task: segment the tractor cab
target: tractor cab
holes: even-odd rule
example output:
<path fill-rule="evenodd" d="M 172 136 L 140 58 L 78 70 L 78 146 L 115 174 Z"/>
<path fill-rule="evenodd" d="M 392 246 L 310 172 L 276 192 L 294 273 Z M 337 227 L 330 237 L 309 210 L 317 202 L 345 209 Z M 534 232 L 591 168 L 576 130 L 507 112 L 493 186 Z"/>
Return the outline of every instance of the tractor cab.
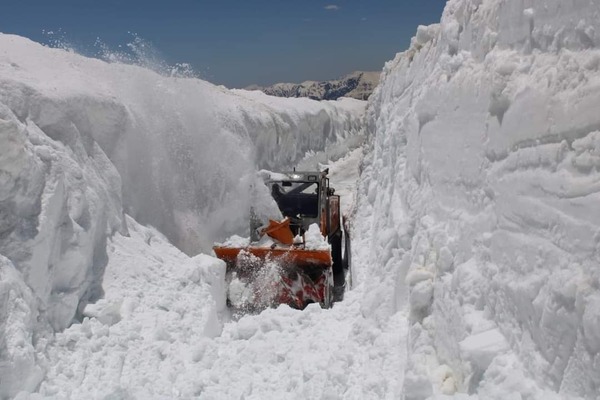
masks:
<path fill-rule="evenodd" d="M 334 209 L 339 221 L 339 196 L 333 196 L 334 190 L 329 187 L 329 180 L 327 176 L 327 170 L 320 172 L 294 172 L 275 175 L 274 179 L 270 179 L 266 183 L 270 188 L 272 195 L 284 217 L 290 218 L 290 227 L 295 235 L 302 235 L 312 223 L 318 224 L 324 236 L 328 236 L 336 215 L 329 215 L 329 211 Z M 331 196 L 336 198 L 332 203 Z M 339 223 L 334 225 L 339 228 Z"/>

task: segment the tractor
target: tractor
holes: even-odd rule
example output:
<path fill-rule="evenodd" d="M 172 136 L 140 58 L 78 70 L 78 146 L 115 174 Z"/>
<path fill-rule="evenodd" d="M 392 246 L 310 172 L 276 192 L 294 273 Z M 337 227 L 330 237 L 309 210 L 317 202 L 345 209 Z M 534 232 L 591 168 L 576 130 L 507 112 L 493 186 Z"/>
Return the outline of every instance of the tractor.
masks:
<path fill-rule="evenodd" d="M 284 304 L 301 310 L 311 303 L 318 303 L 325 308 L 331 307 L 334 301 L 342 300 L 350 263 L 350 237 L 342 222 L 340 211 L 340 198 L 329 184 L 328 169 L 318 172 L 271 173 L 265 181 L 284 218 L 279 221 L 271 220 L 265 225 L 251 210 L 250 221 L 250 237 L 247 242 L 237 242 L 215 245 L 213 249 L 217 257 L 227 263 L 228 304 L 236 308 L 255 309 Z"/>

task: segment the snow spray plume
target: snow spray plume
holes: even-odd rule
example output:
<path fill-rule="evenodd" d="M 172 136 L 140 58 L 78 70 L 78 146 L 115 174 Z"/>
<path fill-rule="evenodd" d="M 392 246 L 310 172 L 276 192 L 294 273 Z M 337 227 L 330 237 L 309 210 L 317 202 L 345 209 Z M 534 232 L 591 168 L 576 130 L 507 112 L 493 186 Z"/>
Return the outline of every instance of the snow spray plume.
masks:
<path fill-rule="evenodd" d="M 233 233 L 244 232 L 251 202 L 249 188 L 262 184 L 254 176 L 252 145 L 238 127 L 228 129 L 215 119 L 213 106 L 207 96 L 212 85 L 192 78 L 195 74 L 188 65 L 170 66 L 160 58 L 160 53 L 149 43 L 134 34 L 133 40 L 116 52 L 99 39 L 95 43 L 98 57 L 112 64 L 111 68 L 103 68 L 107 85 L 115 89 L 117 97 L 123 104 L 102 105 L 110 110 L 97 110 L 77 104 L 70 113 L 85 119 L 96 113 L 108 113 L 112 116 L 104 119 L 91 129 L 99 131 L 119 131 L 114 137 L 109 138 L 93 133 L 122 176 L 125 211 L 141 222 L 158 228 L 177 246 L 188 254 L 209 251 L 215 239 L 222 239 Z M 104 127 L 111 121 L 116 122 L 118 126 Z M 124 79 L 128 81 L 126 85 L 118 83 Z"/>
<path fill-rule="evenodd" d="M 118 45 L 116 49 L 103 42 L 101 38 L 97 38 L 94 44 L 96 49 L 95 56 L 105 61 L 112 63 L 117 63 L 134 65 L 149 69 L 164 76 L 183 78 L 200 78 L 189 63 L 176 63 L 173 65 L 168 64 L 159 50 L 150 42 L 142 38 L 135 33 L 129 32 L 133 38 L 129 42 L 123 45 Z"/>
<path fill-rule="evenodd" d="M 228 278 L 228 296 L 234 308 L 239 310 L 240 316 L 248 312 L 259 311 L 276 304 L 276 298 L 281 293 L 283 269 L 282 260 L 272 259 L 262 260 L 249 253 L 241 252 L 237 260 L 238 269 L 246 271 L 240 275 L 247 275 L 241 278 L 234 270 Z"/>
<path fill-rule="evenodd" d="M 46 39 L 46 44 L 52 48 L 56 48 L 71 52 L 76 52 L 75 47 L 66 37 L 66 33 L 60 28 L 57 30 L 42 30 L 42 34 Z"/>

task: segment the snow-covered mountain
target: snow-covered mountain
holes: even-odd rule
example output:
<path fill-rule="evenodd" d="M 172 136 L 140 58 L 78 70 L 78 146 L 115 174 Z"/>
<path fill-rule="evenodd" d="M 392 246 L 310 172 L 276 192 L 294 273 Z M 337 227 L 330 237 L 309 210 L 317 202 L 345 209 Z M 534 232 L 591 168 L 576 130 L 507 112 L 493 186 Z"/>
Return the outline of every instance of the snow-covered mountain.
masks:
<path fill-rule="evenodd" d="M 384 321 L 408 306 L 410 325 L 404 395 L 409 400 L 464 392 L 483 399 L 530 398 L 597 398 L 600 391 L 600 272 L 599 266 L 600 198 L 600 2 L 551 0 L 513 1 L 450 0 L 439 25 L 420 26 L 410 48 L 385 65 L 380 86 L 371 98 L 367 121 L 371 144 L 363 166 L 355 227 L 360 231 L 363 265 L 370 265 L 359 273 L 368 286 L 365 304 L 378 304 L 374 317 Z"/>
<path fill-rule="evenodd" d="M 306 81 L 299 84 L 293 83 L 279 83 L 266 87 L 262 87 L 255 85 L 248 87 L 247 90 L 259 90 L 269 95 L 281 97 L 306 97 L 317 100 L 334 100 L 343 97 L 348 97 L 363 100 L 367 100 L 377 85 L 379 81 L 380 72 L 369 72 L 357 71 L 336 80 L 324 81 Z"/>

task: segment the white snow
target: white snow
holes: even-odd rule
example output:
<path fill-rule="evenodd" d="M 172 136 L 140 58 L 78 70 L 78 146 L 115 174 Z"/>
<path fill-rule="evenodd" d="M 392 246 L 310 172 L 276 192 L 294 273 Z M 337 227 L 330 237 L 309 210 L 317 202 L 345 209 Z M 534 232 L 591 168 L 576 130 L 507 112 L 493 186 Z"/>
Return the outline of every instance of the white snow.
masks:
<path fill-rule="evenodd" d="M 253 286 L 239 279 L 236 273 L 234 272 L 228 284 L 227 289 L 227 297 L 230 301 L 232 306 L 239 309 L 242 309 L 251 305 L 254 304 L 255 298 Z"/>
<path fill-rule="evenodd" d="M 600 3 L 595 1 L 529 0 L 449 0 L 439 25 L 419 27 L 409 49 L 387 64 L 367 110 L 365 148 L 349 152 L 363 142 L 361 102 L 326 103 L 272 98 L 256 92 L 228 91 L 199 80 L 163 77 L 139 67 L 111 64 L 44 47 L 15 36 L 0 34 L 0 397 L 37 398 L 267 398 L 542 399 L 597 398 L 600 390 L 600 211 L 600 113 Z M 166 240 L 191 253 L 233 233 L 247 234 L 247 208 L 254 197 L 268 213 L 268 195 L 256 173 L 257 169 L 329 166 L 332 185 L 345 195 L 353 192 L 357 172 L 361 174 L 355 204 L 345 203 L 344 212 L 351 212 L 353 286 L 331 310 L 312 305 L 302 312 L 283 306 L 233 320 L 225 307 L 224 263 L 205 255 L 189 257 Z M 234 286 L 241 300 L 249 294 Z"/>
<path fill-rule="evenodd" d="M 224 264 L 207 256 L 190 258 L 173 247 L 153 228 L 144 228 L 128 217 L 130 238 L 118 234 L 109 242 L 109 262 L 106 268 L 104 300 L 87 307 L 84 314 L 96 314 L 56 335 L 43 356 L 48 371 L 38 391 L 41 396 L 52 398 L 202 398 L 321 398 L 397 398 L 401 395 L 407 319 L 400 313 L 381 326 L 362 313 L 360 292 L 348 292 L 345 301 L 326 311 L 315 304 L 302 311 L 283 306 L 222 324 L 224 305 Z"/>
<path fill-rule="evenodd" d="M 309 226 L 308 230 L 304 233 L 304 240 L 305 248 L 309 250 L 329 250 L 330 246 L 326 239 L 322 234 L 319 225 L 314 223 Z"/>
<path fill-rule="evenodd" d="M 469 336 L 461 341 L 459 345 L 461 353 L 464 359 L 474 364 L 481 372 L 485 371 L 496 356 L 500 355 L 508 349 L 508 343 L 502 334 L 496 329 L 491 329 L 491 330 L 479 333 Z"/>
<path fill-rule="evenodd" d="M 290 247 L 279 242 L 269 236 L 264 234 L 259 241 L 251 243 L 249 236 L 245 238 L 237 235 L 233 235 L 222 243 L 216 243 L 216 245 L 224 247 L 241 248 L 245 248 L 251 244 L 253 247 L 274 248 L 276 247 L 286 249 Z M 325 236 L 322 235 L 319 225 L 314 223 L 309 226 L 308 230 L 304 233 L 304 237 L 296 236 L 294 239 L 294 243 L 303 244 L 303 247 L 308 250 L 329 250 L 330 246 Z"/>
<path fill-rule="evenodd" d="M 48 372 L 39 389 L 40 394 L 57 398 L 100 398 L 110 395 L 122 397 L 128 393 L 137 397 L 151 398 L 176 396 L 188 389 L 190 366 L 195 364 L 204 342 L 220 334 L 222 327 L 217 314 L 225 310 L 225 292 L 224 288 L 225 264 L 220 260 L 203 255 L 190 258 L 172 246 L 165 237 L 154 229 L 143 227 L 128 217 L 130 237 L 118 234 L 108 242 L 108 261 L 103 284 L 105 295 L 102 300 L 85 308 L 83 322 L 55 335 L 54 341 L 46 352 Z"/>
<path fill-rule="evenodd" d="M 92 327 L 98 322 L 99 335 L 124 320 L 119 304 L 109 302 L 105 272 L 109 259 L 106 247 L 111 236 L 129 234 L 124 211 L 145 224 L 152 224 L 180 248 L 191 254 L 210 249 L 214 241 L 248 229 L 249 204 L 255 201 L 264 207 L 256 211 L 269 213 L 269 194 L 256 172 L 259 168 L 288 169 L 309 152 L 326 152 L 329 146 L 353 147 L 354 136 L 360 136 L 365 101 L 318 102 L 301 99 L 255 100 L 196 79 L 164 77 L 138 66 L 107 63 L 62 50 L 48 48 L 17 36 L 0 34 L 0 254 L 8 260 L 0 265 L 3 299 L 14 299 L 14 304 L 2 304 L 0 316 L 0 396 L 13 396 L 20 390 L 33 390 L 46 375 L 48 382 L 62 379 L 59 371 L 52 369 L 53 356 L 62 354 L 51 346 L 70 343 L 54 341 L 54 333 L 87 316 Z M 174 284 L 165 286 L 171 297 L 180 290 Z M 148 268 L 148 261 L 142 254 L 139 269 Z M 218 324 L 215 316 L 207 329 L 214 332 Z M 198 303 L 207 300 L 198 294 Z M 166 337 L 157 329 L 156 337 Z M 99 301 L 87 310 L 88 303 Z M 208 276 L 197 279 L 208 282 Z M 112 296 L 123 297 L 119 291 Z"/>
<path fill-rule="evenodd" d="M 17 118 L 28 121 L 49 137 L 68 146 L 77 146 L 88 153 L 96 146 L 104 152 L 115 166 L 121 177 L 125 210 L 138 221 L 155 226 L 180 248 L 190 254 L 209 251 L 215 238 L 220 240 L 248 229 L 247 222 L 250 204 L 269 196 L 255 172 L 257 168 L 289 170 L 309 152 L 321 152 L 356 145 L 353 138 L 361 133 L 365 102 L 352 99 L 330 102 L 270 97 L 253 92 L 227 90 L 198 79 L 164 77 L 146 69 L 132 65 L 112 64 L 56 49 L 49 49 L 20 37 L 2 34 L 0 38 L 0 100 Z"/>
<path fill-rule="evenodd" d="M 371 98 L 367 116 L 368 153 L 363 164 L 354 229 L 354 261 L 365 270 L 354 270 L 357 279 L 367 285 L 364 302 L 383 321 L 406 307 L 410 310 L 407 371 L 404 387 L 405 398 L 442 397 L 453 392 L 480 399 L 530 398 L 535 399 L 580 397 L 594 400 L 600 391 L 600 366 L 597 349 L 598 318 L 590 316 L 598 312 L 599 274 L 598 234 L 600 223 L 597 152 L 600 127 L 600 59 L 600 3 L 596 1 L 568 2 L 556 0 L 508 1 L 450 0 L 439 25 L 420 27 L 410 49 L 386 64 L 380 86 Z"/>
<path fill-rule="evenodd" d="M 36 355 L 36 349 L 32 343 L 32 337 L 39 312 L 32 306 L 34 303 L 32 291 L 23 281 L 23 277 L 6 257 L 0 255 L 0 327 L 2 335 L 0 339 L 0 349 L 3 359 L 0 365 L 0 398 L 8 398 L 21 390 L 34 391 L 45 375 L 43 371 L 37 364 Z"/>
<path fill-rule="evenodd" d="M 247 247 L 250 243 L 250 238 L 248 237 L 242 237 L 238 235 L 233 235 L 230 237 L 225 241 L 221 243 L 216 244 L 225 247 L 240 248 Z"/>
<path fill-rule="evenodd" d="M 359 174 L 359 166 L 363 156 L 363 148 L 359 147 L 350 151 L 343 157 L 330 164 L 324 164 L 318 163 L 317 167 L 321 169 L 329 168 L 330 186 L 335 189 L 335 194 L 340 196 L 340 209 L 342 216 L 350 216 L 353 211 L 353 207 L 355 203 L 356 189 L 356 178 Z"/>

